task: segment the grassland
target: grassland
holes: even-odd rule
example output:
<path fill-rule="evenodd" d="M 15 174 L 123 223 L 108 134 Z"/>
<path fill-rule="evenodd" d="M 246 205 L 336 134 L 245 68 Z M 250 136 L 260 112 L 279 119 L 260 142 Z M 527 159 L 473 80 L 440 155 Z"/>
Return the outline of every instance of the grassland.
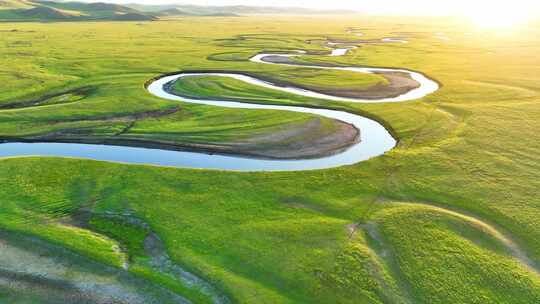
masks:
<path fill-rule="evenodd" d="M 119 271 L 127 260 L 131 264 L 127 275 L 160 285 L 198 303 L 211 302 L 208 292 L 190 288 L 163 269 L 154 267 L 142 241 L 152 232 L 160 236 L 172 261 L 204 279 L 235 303 L 533 303 L 540 302 L 540 244 L 539 157 L 540 86 L 538 26 L 507 32 L 484 32 L 450 20 L 400 20 L 349 18 L 254 18 L 186 19 L 163 23 L 0 24 L 0 80 L 5 89 L 0 91 L 0 130 L 2 138 L 29 138 L 69 130 L 85 130 L 82 137 L 113 137 L 137 116 L 133 132 L 142 137 L 168 136 L 176 142 L 230 142 L 241 136 L 273 133 L 276 127 L 293 128 L 314 118 L 296 114 L 231 110 L 159 100 L 146 93 L 142 84 L 154 76 L 178 70 L 223 70 L 264 73 L 275 77 L 294 74 L 295 68 L 250 63 L 242 60 L 259 51 L 326 50 L 306 40 L 333 37 L 347 38 L 345 30 L 350 27 L 361 28 L 367 39 L 394 36 L 398 29 L 411 43 L 367 45 L 342 58 L 310 57 L 302 60 L 360 65 L 401 67 L 422 71 L 444 84 L 440 91 L 419 101 L 392 104 L 353 104 L 274 95 L 217 79 L 191 81 L 191 91 L 210 95 L 235 92 L 231 98 L 250 98 L 259 102 L 297 104 L 334 108 L 376 117 L 390 126 L 400 141 L 399 146 L 387 155 L 352 166 L 321 171 L 277 173 L 238 173 L 123 165 L 84 160 L 36 157 L 0 159 L 0 227 L 12 237 L 37 238 Z M 0 284 L 0 300 L 23 304 L 29 296 Z M 137 114 L 150 112 L 165 115 L 141 119 Z M 434 37 L 440 31 L 452 39 L 445 42 Z M 299 83 L 312 81 L 307 77 L 292 80 Z M 365 85 L 374 79 L 357 80 Z"/>

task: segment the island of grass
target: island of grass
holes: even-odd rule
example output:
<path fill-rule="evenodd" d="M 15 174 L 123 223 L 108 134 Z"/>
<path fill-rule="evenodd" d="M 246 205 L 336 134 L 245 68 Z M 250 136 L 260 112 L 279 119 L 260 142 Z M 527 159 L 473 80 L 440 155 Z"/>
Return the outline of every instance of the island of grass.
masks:
<path fill-rule="evenodd" d="M 411 78 L 409 74 L 396 71 L 392 72 L 384 72 L 382 71 L 371 74 L 358 75 L 360 73 L 349 71 L 340 71 L 334 70 L 314 71 L 310 68 L 304 69 L 296 69 L 280 73 L 279 77 L 264 75 L 258 75 L 262 78 L 274 83 L 284 86 L 294 85 L 309 90 L 322 93 L 329 95 L 360 99 L 380 99 L 396 97 L 404 94 L 421 86 L 417 81 Z M 305 66 L 316 64 L 331 67 L 340 65 L 330 64 L 325 60 L 321 61 L 316 55 L 314 59 L 308 59 L 312 56 L 296 57 L 267 56 L 261 60 L 272 63 Z M 337 81 L 340 73 L 347 75 L 348 81 Z M 316 78 L 317 74 L 321 78 Z"/>
<path fill-rule="evenodd" d="M 221 108 L 172 102 L 161 102 L 162 105 L 156 104 L 156 110 L 144 110 L 138 107 L 126 108 L 125 105 L 110 109 L 108 113 L 92 112 L 73 114 L 78 108 L 91 106 L 93 101 L 107 94 L 107 88 L 85 91 L 85 96 L 75 96 L 70 93 L 61 92 L 35 102 L 22 101 L 18 103 L 11 102 L 3 107 L 13 110 L 0 113 L 5 118 L 2 123 L 5 127 L 0 134 L 0 138 L 5 142 L 63 142 L 120 145 L 175 150 L 208 152 L 277 159 L 315 158 L 336 154 L 351 146 L 359 140 L 359 130 L 346 123 L 310 114 L 295 113 L 284 111 L 259 111 Z M 254 88 L 250 96 L 250 102 L 260 102 L 274 100 L 286 101 L 278 90 L 268 90 L 258 91 Z M 14 109 L 26 112 L 32 117 L 32 124 L 25 123 L 27 118 L 18 119 L 12 116 Z M 289 102 L 298 104 L 307 100 L 318 101 L 289 94 Z M 190 94 L 205 98 L 205 92 L 191 88 Z M 241 101 L 242 95 L 229 97 Z M 132 96 L 137 99 L 137 93 L 133 92 Z M 132 89 L 142 90 L 140 86 Z M 58 109 L 59 104 L 64 108 Z"/>

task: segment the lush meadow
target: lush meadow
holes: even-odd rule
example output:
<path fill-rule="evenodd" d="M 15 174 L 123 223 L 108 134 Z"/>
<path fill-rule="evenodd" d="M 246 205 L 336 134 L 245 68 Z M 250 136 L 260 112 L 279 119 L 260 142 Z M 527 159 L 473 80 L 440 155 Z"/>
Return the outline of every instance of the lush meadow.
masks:
<path fill-rule="evenodd" d="M 451 20 L 309 17 L 293 19 L 282 17 L 244 17 L 240 18 L 186 18 L 167 22 L 117 23 L 0 23 L 0 139 L 7 140 L 100 141 L 127 138 L 143 141 L 166 140 L 179 143 L 226 144 L 304 125 L 317 117 L 295 113 L 226 109 L 161 100 L 145 92 L 144 84 L 155 76 L 180 70 L 223 70 L 254 73 L 311 87 L 371 85 L 385 81 L 379 77 L 328 73 L 301 68 L 255 64 L 246 60 L 260 51 L 308 50 L 322 54 L 299 59 L 303 61 L 407 68 L 424 72 L 443 84 L 439 92 L 417 101 L 388 104 L 360 104 L 325 101 L 272 92 L 224 79 L 190 79 L 177 89 L 208 98 L 225 95 L 233 99 L 340 109 L 373 117 L 386 124 L 400 141 L 397 148 L 384 156 L 352 166 L 321 171 L 274 173 L 237 173 L 114 164 L 85 160 L 37 157 L 0 159 L 0 228 L 14 237 L 39 239 L 120 271 L 127 261 L 129 275 L 160 285 L 200 304 L 212 301 L 204 291 L 186 286 L 167 273 L 151 266 L 143 242 L 149 232 L 159 235 L 171 260 L 206 280 L 236 303 L 540 303 L 540 201 L 538 193 L 540 188 L 540 35 L 538 26 L 499 32 L 479 29 Z M 323 42 L 327 37 L 354 41 L 360 38 L 346 31 L 351 26 L 366 34 L 361 39 L 404 36 L 410 43 L 361 44 L 346 57 L 328 58 Z M 0 302 L 32 303 L 27 297 L 0 284 Z M 332 132 L 335 123 L 329 120 L 317 132 Z M 441 31 L 450 39 L 440 39 Z"/>

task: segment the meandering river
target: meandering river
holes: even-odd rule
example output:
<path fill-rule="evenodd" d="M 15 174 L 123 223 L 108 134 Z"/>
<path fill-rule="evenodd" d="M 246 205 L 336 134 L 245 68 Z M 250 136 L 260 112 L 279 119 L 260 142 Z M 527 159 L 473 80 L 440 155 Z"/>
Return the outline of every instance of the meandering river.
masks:
<path fill-rule="evenodd" d="M 149 93 L 162 98 L 175 101 L 231 108 L 277 110 L 313 114 L 342 121 L 352 125 L 360 131 L 360 141 L 341 153 L 317 159 L 280 160 L 258 159 L 232 155 L 213 154 L 118 146 L 65 143 L 6 143 L 0 145 L 0 157 L 45 156 L 80 158 L 131 164 L 142 164 L 188 168 L 245 171 L 289 171 L 323 169 L 354 164 L 384 154 L 395 147 L 396 141 L 388 131 L 377 121 L 358 115 L 342 111 L 293 106 L 250 104 L 243 102 L 234 102 L 223 100 L 200 100 L 173 95 L 165 90 L 166 85 L 180 78 L 201 75 L 209 75 L 229 77 L 255 85 L 300 95 L 336 101 L 368 103 L 399 102 L 421 98 L 438 90 L 439 84 L 420 73 L 403 69 L 356 67 L 336 67 L 311 64 L 303 67 L 320 69 L 339 70 L 361 73 L 390 73 L 395 72 L 406 74 L 419 83 L 419 87 L 411 90 L 397 97 L 376 99 L 359 99 L 330 95 L 293 87 L 285 87 L 245 75 L 233 73 L 182 73 L 157 79 L 147 87 Z M 252 62 L 264 64 L 297 65 L 286 61 L 280 63 L 270 58 L 302 56 L 303 51 L 293 54 L 259 54 L 251 58 Z M 355 46 L 345 46 L 332 49 L 331 56 L 345 56 Z"/>

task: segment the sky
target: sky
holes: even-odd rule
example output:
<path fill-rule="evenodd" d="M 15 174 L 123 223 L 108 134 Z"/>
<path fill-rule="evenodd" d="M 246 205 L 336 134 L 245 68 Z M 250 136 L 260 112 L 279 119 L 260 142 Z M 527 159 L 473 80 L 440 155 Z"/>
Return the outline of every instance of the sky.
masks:
<path fill-rule="evenodd" d="M 536 12 L 540 12 L 540 0 L 426 0 L 334 0 L 330 1 L 326 0 L 100 0 L 100 1 L 124 4 L 128 3 L 155 4 L 171 4 L 175 3 L 184 4 L 213 5 L 235 5 L 239 4 L 248 5 L 273 6 L 295 6 L 322 9 L 352 9 L 375 14 L 386 14 L 390 15 L 401 14 L 438 15 L 459 15 L 482 14 L 499 14 L 501 18 L 505 18 L 505 11 L 515 15 L 517 12 L 529 14 Z M 90 0 L 82 0 L 88 2 L 99 2 Z"/>

